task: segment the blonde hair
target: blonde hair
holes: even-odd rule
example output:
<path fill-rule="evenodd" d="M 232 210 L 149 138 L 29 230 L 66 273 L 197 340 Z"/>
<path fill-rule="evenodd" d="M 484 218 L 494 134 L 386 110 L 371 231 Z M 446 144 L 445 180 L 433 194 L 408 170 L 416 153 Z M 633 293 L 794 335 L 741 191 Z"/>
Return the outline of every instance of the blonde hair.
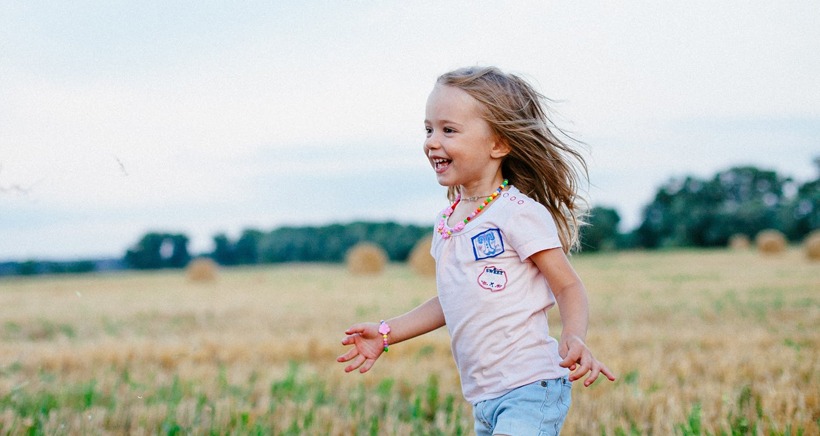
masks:
<path fill-rule="evenodd" d="M 583 223 L 586 201 L 578 194 L 579 182 L 588 179 L 587 165 L 582 155 L 570 146 L 569 142 L 577 143 L 551 121 L 547 114 L 546 98 L 520 77 L 506 73 L 494 67 L 467 67 L 443 74 L 437 79 L 438 84 L 459 88 L 480 102 L 483 109 L 482 118 L 488 122 L 496 135 L 508 144 L 510 151 L 502 162 L 502 175 L 523 193 L 546 207 L 554 217 L 564 252 L 579 247 L 579 228 Z M 457 193 L 456 187 L 449 187 L 448 198 L 453 202 Z M 562 141 L 556 133 L 567 139 Z"/>

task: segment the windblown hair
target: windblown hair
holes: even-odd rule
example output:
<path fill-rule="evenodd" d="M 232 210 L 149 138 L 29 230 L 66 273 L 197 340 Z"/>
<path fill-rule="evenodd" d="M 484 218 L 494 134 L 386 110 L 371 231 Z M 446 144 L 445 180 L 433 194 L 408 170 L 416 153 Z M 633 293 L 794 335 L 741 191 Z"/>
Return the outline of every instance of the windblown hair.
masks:
<path fill-rule="evenodd" d="M 585 158 L 569 144 L 576 142 L 550 120 L 547 113 L 547 99 L 522 78 L 512 74 L 505 73 L 494 67 L 468 67 L 446 73 L 438 78 L 437 83 L 458 88 L 466 92 L 478 101 L 483 109 L 482 118 L 488 122 L 496 135 L 507 143 L 511 150 L 501 163 L 502 175 L 523 193 L 546 207 L 554 217 L 564 252 L 580 247 L 579 230 L 586 212 L 586 201 L 579 194 L 579 182 L 588 180 L 588 172 Z M 455 201 L 458 187 L 449 187 L 448 194 L 449 201 Z M 556 133 L 567 139 L 562 141 Z"/>

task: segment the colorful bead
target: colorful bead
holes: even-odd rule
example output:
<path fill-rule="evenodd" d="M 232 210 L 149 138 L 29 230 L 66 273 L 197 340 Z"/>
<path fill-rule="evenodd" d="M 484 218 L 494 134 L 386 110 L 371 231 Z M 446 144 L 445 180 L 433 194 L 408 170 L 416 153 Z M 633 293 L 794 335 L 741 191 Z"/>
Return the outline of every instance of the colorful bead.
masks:
<path fill-rule="evenodd" d="M 392 331 L 390 327 L 384 320 L 381 320 L 378 330 L 379 333 L 382 334 L 383 340 L 383 352 L 389 352 L 388 334 Z"/>
<path fill-rule="evenodd" d="M 454 228 L 449 228 L 446 223 L 447 219 L 452 215 L 456 206 L 462 198 L 459 194 L 454 203 L 444 211 L 436 229 L 443 239 L 447 239 L 452 236 L 452 234 L 460 231 L 476 216 L 481 213 L 488 204 L 498 197 L 503 190 L 508 184 L 508 180 L 504 179 L 502 183 L 496 190 L 496 191 L 486 198 L 482 204 L 466 218 L 461 222 L 457 224 Z"/>

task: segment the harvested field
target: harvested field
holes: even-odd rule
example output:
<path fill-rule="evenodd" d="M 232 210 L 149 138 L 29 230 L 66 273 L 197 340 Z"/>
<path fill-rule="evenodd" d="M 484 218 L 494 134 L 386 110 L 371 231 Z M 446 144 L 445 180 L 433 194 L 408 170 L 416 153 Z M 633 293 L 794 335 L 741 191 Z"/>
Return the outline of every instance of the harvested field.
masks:
<path fill-rule="evenodd" d="M 381 275 L 352 275 L 344 265 L 291 265 L 221 269 L 217 281 L 191 282 L 183 271 L 0 279 L 0 434 L 113 434 L 204 433 L 337 434 L 454 434 L 472 432 L 471 408 L 462 400 L 445 329 L 393 347 L 368 374 L 345 374 L 335 361 L 344 329 L 358 320 L 378 320 L 409 309 L 435 294 L 435 278 L 416 274 L 408 265 L 388 265 Z M 577 384 L 564 434 L 820 434 L 820 264 L 808 260 L 801 250 L 793 249 L 774 257 L 727 249 L 574 256 L 572 260 L 590 291 L 592 321 L 588 341 L 594 353 L 620 376 L 616 383 L 600 381 L 587 389 Z M 558 310 L 549 312 L 554 335 L 561 333 Z"/>

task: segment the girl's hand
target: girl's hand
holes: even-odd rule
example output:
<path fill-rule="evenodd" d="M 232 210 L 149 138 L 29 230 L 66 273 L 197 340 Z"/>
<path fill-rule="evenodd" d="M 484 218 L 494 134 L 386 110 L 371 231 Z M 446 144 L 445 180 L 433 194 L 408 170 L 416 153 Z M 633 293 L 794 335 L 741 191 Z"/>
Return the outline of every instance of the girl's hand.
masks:
<path fill-rule="evenodd" d="M 573 382 L 582 378 L 585 374 L 589 373 L 583 384 L 587 388 L 597 379 L 599 374 L 604 374 L 611 381 L 615 381 L 616 377 L 603 363 L 594 358 L 591 352 L 584 342 L 577 336 L 562 339 L 559 345 L 559 354 L 564 360 L 558 364 L 572 371 L 568 379 Z"/>
<path fill-rule="evenodd" d="M 382 336 L 378 331 L 379 324 L 375 323 L 361 323 L 351 326 L 345 333 L 347 336 L 342 341 L 342 345 L 354 345 L 347 353 L 337 357 L 337 362 L 345 362 L 352 361 L 351 364 L 344 368 L 345 372 L 351 372 L 358 368 L 360 373 L 364 373 L 371 369 L 375 362 L 383 352 L 383 340 Z"/>

